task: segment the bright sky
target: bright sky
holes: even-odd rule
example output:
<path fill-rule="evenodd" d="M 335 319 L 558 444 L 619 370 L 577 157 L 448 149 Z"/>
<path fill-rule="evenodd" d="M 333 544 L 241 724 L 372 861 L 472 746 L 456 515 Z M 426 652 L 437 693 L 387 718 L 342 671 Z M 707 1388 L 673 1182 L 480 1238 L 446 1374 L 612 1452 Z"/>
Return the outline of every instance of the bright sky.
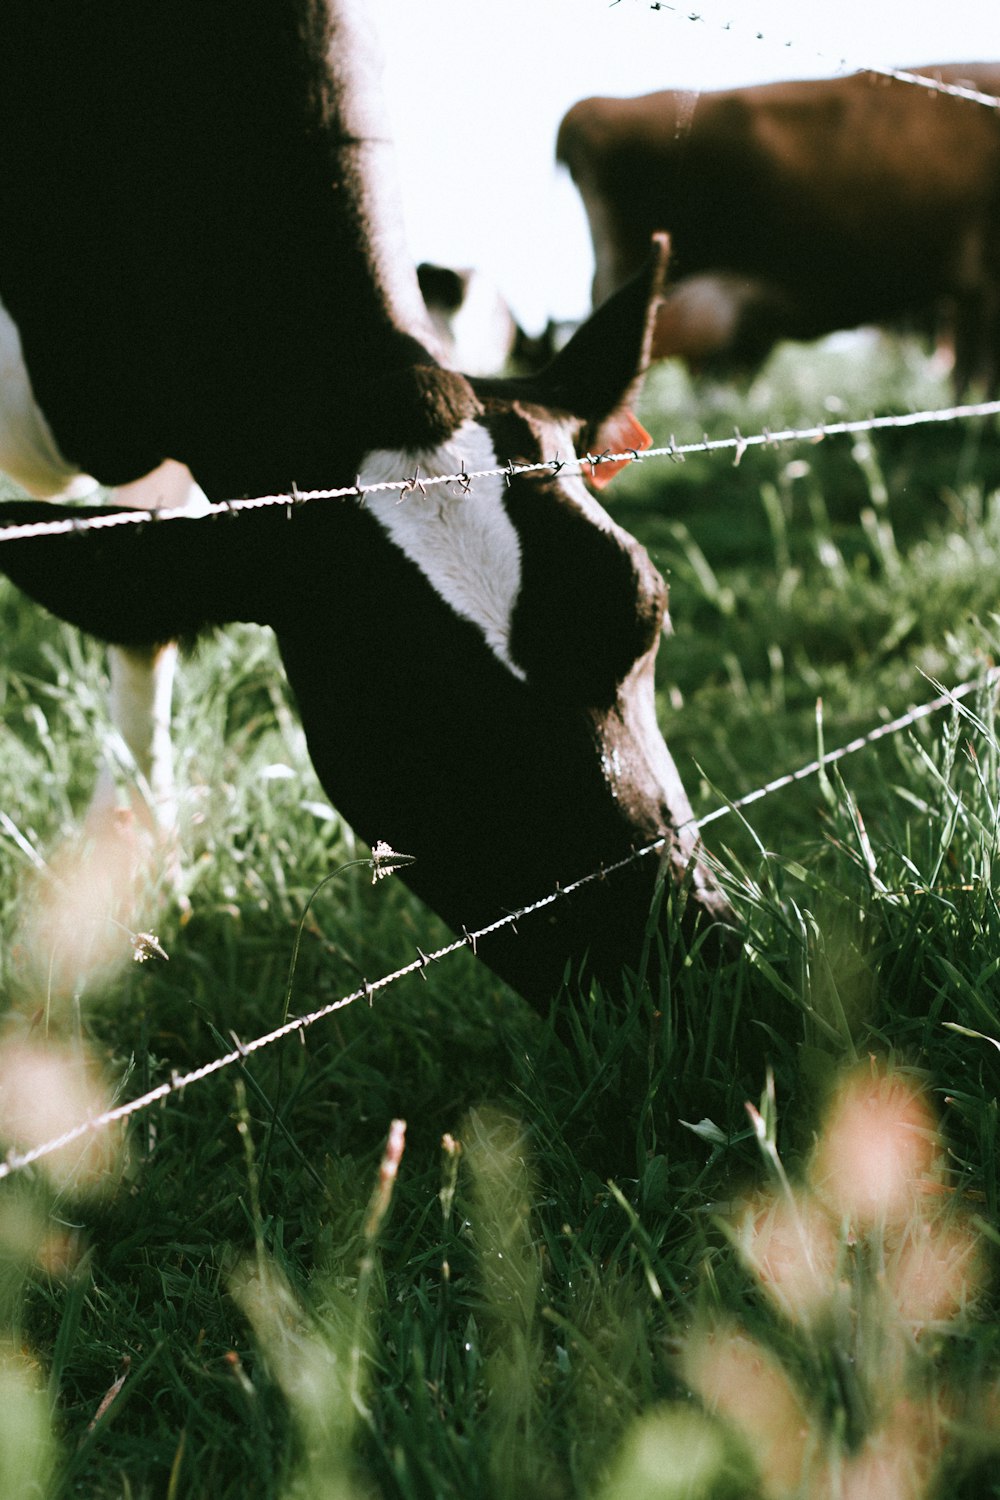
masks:
<path fill-rule="evenodd" d="M 476 265 L 491 272 L 527 329 L 538 330 L 549 316 L 573 319 L 588 310 L 592 264 L 588 229 L 574 188 L 553 161 L 557 125 L 570 104 L 590 94 L 635 95 L 666 87 L 713 88 L 792 77 L 821 77 L 867 64 L 903 67 L 925 63 L 1000 58 L 1000 0 L 707 0 L 653 9 L 645 0 L 371 0 L 386 55 L 385 88 L 396 143 L 408 239 L 414 258 L 458 266 Z"/>

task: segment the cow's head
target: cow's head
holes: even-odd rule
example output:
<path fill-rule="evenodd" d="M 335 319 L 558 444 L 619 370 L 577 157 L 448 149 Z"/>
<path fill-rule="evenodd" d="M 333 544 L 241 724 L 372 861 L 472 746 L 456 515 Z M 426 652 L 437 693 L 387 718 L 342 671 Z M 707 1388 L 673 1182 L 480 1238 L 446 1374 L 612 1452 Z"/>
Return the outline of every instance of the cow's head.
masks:
<path fill-rule="evenodd" d="M 328 795 L 361 835 L 417 857 L 404 877 L 451 925 L 475 929 L 666 834 L 670 873 L 687 883 L 690 916 L 726 918 L 728 908 L 697 859 L 690 807 L 655 719 L 653 663 L 665 618 L 666 587 L 641 546 L 609 518 L 580 478 L 573 454 L 623 448 L 620 413 L 645 365 L 665 252 L 662 248 L 645 272 L 594 315 L 542 375 L 517 381 L 475 381 L 419 363 L 388 376 L 381 399 L 389 432 L 424 433 L 423 442 L 366 451 L 359 461 L 365 500 L 324 500 L 203 520 L 176 520 L 0 546 L 0 567 L 56 612 L 105 638 L 132 643 L 166 638 L 212 622 L 248 618 L 273 625 L 300 709 L 312 758 Z M 483 942 L 480 952 L 524 994 L 539 1000 L 555 992 L 568 966 L 612 979 L 639 957 L 658 870 L 657 858 L 645 858 Z M 422 478 L 558 459 L 568 467 L 423 488 Z M 404 495 L 373 486 L 410 474 L 416 482 Z M 6 506 L 0 521 L 20 520 L 31 507 Z"/>

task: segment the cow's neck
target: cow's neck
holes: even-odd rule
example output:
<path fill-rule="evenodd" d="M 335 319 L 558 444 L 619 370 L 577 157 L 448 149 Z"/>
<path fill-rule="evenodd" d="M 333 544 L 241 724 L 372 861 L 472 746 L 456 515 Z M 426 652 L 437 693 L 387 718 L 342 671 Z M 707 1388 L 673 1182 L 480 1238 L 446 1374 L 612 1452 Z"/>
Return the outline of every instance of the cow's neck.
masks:
<path fill-rule="evenodd" d="M 38 117 L 37 98 L 48 100 L 32 149 L 0 161 L 0 186 L 7 206 L 0 292 L 20 329 L 37 396 L 65 455 L 109 482 L 123 482 L 167 456 L 186 460 L 212 494 L 340 481 L 371 442 L 369 433 L 351 431 L 359 392 L 423 359 L 425 324 L 415 274 L 403 241 L 372 51 L 357 31 L 358 0 L 283 0 L 279 6 L 178 0 L 166 7 L 79 6 L 74 0 L 36 8 L 37 44 L 8 76 L 0 15 L 0 140 Z M 380 447 L 403 445 L 392 430 L 378 435 Z M 66 232 L 75 238 L 67 266 Z"/>
<path fill-rule="evenodd" d="M 332 91 L 331 130 L 336 142 L 339 190 L 347 198 L 356 245 L 361 251 L 370 285 L 375 291 L 375 306 L 386 309 L 394 326 L 429 342 L 433 337 L 403 229 L 403 217 L 396 176 L 396 161 L 382 89 L 382 64 L 365 0 L 333 0 L 329 7 L 331 29 L 330 50 Z"/>

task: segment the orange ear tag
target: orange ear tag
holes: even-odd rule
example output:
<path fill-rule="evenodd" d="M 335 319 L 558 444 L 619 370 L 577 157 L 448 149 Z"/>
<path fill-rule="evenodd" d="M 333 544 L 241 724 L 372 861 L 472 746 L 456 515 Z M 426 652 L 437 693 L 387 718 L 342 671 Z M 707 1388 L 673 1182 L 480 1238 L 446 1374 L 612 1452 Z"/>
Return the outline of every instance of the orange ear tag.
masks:
<path fill-rule="evenodd" d="M 649 448 L 653 440 L 631 411 L 622 409 L 610 417 L 602 424 L 599 435 L 604 451 L 615 453 L 633 451 L 637 453 Z M 596 463 L 583 463 L 582 468 L 583 475 L 594 489 L 603 490 L 632 459 L 624 458 Z"/>

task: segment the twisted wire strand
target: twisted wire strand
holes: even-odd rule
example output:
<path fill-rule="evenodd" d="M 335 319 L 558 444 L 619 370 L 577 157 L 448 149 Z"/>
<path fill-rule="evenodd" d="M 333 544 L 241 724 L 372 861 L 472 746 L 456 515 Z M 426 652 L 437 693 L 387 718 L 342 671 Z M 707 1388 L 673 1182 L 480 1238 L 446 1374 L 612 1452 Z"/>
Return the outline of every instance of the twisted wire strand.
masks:
<path fill-rule="evenodd" d="M 0 543 L 48 538 L 127 526 L 158 526 L 173 520 L 193 519 L 199 522 L 271 507 L 284 507 L 290 517 L 302 503 L 320 500 L 351 500 L 362 505 L 369 494 L 397 492 L 401 504 L 411 492 L 451 484 L 471 498 L 474 481 L 498 476 L 508 480 L 531 473 L 584 473 L 601 464 L 667 458 L 677 463 L 694 454 L 733 451 L 736 465 L 748 450 L 796 442 L 818 443 L 824 438 L 1000 415 L 1000 399 L 908 413 L 879 415 L 861 419 L 821 423 L 801 428 L 767 429 L 745 436 L 735 429 L 732 436 L 677 443 L 672 436 L 669 442 L 640 451 L 633 449 L 555 459 L 440 475 L 422 475 L 418 471 L 407 477 L 375 483 L 277 493 L 211 503 L 194 518 L 184 509 L 110 511 L 94 516 L 69 517 L 0 527 Z"/>
<path fill-rule="evenodd" d="M 951 95 L 995 110 L 1000 110 L 1000 98 L 966 85 L 947 83 L 930 75 L 919 74 L 903 69 L 873 67 L 862 69 L 902 82 L 940 93 Z"/>

